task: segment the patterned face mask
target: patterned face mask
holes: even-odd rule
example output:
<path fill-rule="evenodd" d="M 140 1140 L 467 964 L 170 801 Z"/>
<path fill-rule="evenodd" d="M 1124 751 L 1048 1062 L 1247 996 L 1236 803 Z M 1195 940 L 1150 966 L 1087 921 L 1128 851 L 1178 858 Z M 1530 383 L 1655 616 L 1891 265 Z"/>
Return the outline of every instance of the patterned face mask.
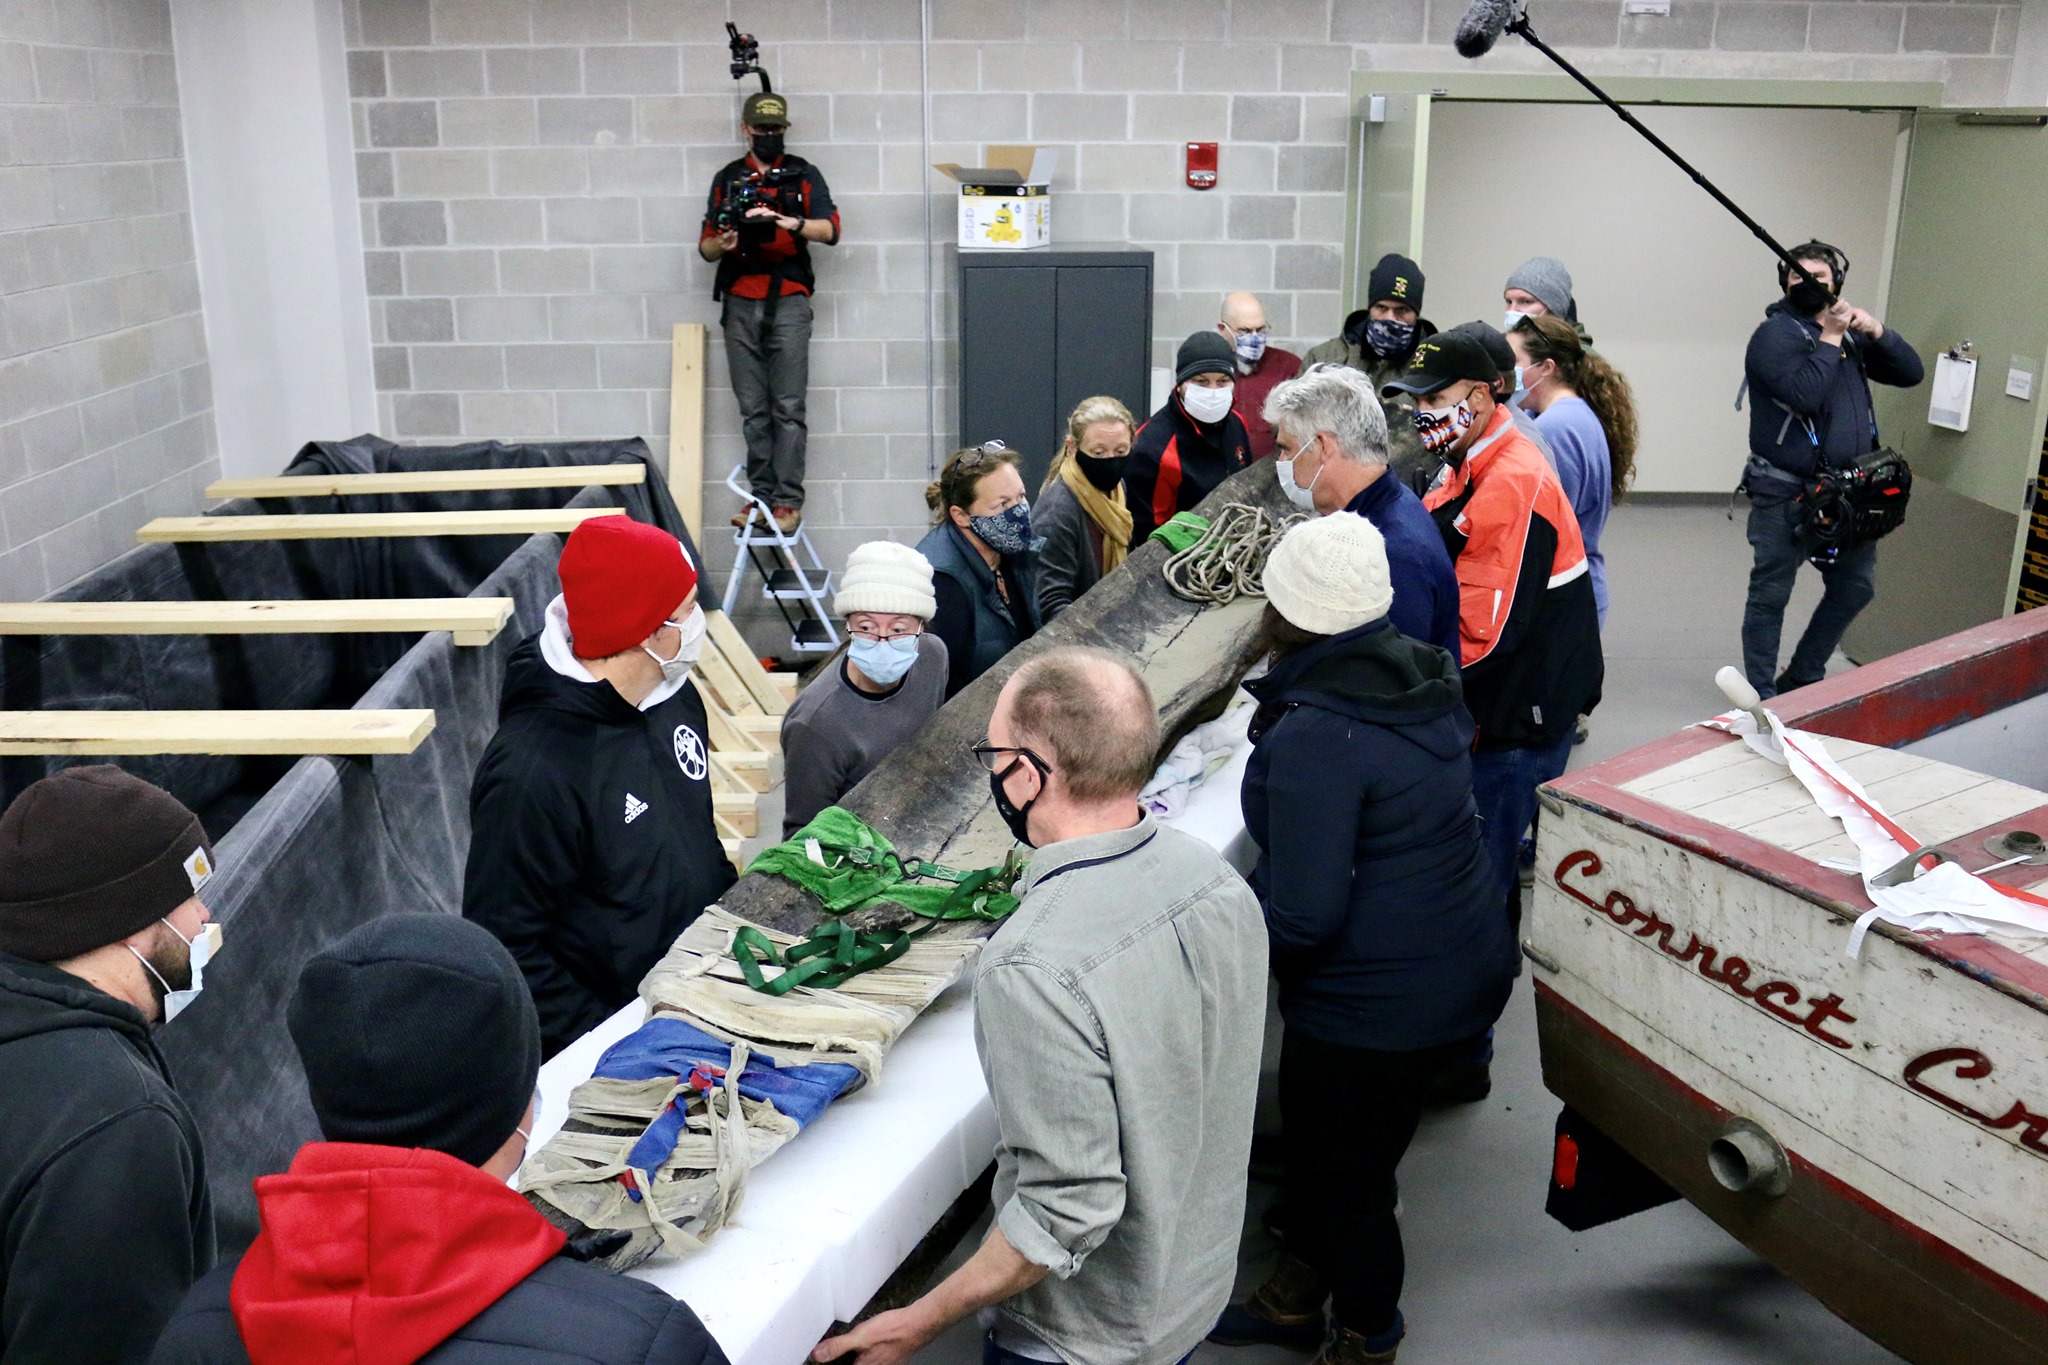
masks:
<path fill-rule="evenodd" d="M 1413 421 L 1423 448 L 1433 454 L 1442 455 L 1447 454 L 1471 426 L 1475 418 L 1467 397 L 1451 407 L 1443 409 L 1416 408 L 1413 414 Z"/>
<path fill-rule="evenodd" d="M 1415 323 L 1404 323 L 1389 319 L 1373 319 L 1368 322 L 1365 334 L 1368 345 L 1383 358 L 1402 355 L 1411 350 L 1415 340 L 1417 328 Z"/>
<path fill-rule="evenodd" d="M 971 528 L 990 548 L 1000 555 L 1017 555 L 1034 548 L 1029 506 L 1028 501 L 1018 503 L 997 515 L 970 515 Z"/>

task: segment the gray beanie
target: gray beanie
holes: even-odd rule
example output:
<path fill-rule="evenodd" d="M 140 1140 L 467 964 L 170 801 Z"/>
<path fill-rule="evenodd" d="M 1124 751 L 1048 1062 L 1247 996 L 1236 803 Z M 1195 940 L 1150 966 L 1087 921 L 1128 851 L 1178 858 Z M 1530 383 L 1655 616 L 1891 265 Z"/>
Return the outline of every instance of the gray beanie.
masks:
<path fill-rule="evenodd" d="M 1573 293 L 1571 277 L 1566 267 L 1557 259 L 1539 256 L 1529 259 L 1516 268 L 1507 279 L 1505 287 L 1520 289 L 1540 300 L 1552 315 L 1564 318 L 1570 317 Z"/>

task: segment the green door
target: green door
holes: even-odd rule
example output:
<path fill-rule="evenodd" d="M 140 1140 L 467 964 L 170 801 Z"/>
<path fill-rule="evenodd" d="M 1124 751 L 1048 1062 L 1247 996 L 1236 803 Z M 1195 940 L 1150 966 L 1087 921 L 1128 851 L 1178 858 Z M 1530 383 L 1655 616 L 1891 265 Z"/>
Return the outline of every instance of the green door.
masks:
<path fill-rule="evenodd" d="M 2048 361 L 2048 128 L 2040 111 L 1929 111 L 1914 117 L 1885 322 L 1913 344 L 1928 368 L 1928 382 L 1908 391 L 1873 385 L 1882 440 L 1908 456 L 1916 478 L 1907 523 L 1880 546 L 1876 599 L 1850 630 L 1843 650 L 1862 663 L 2001 617 L 2012 610 L 2044 435 L 2043 364 Z M 1927 418 L 1937 355 L 1968 340 L 1978 363 L 1967 433 L 1932 426 Z M 2012 371 L 2032 385 L 2029 397 L 2007 396 Z M 1861 301 L 1853 267 L 1845 296 Z"/>

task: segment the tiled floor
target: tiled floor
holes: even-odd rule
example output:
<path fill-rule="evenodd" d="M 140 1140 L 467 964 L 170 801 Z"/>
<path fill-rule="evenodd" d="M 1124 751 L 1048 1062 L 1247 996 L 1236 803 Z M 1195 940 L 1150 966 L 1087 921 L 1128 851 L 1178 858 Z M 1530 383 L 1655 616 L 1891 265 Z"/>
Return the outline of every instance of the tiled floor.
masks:
<path fill-rule="evenodd" d="M 1487 1102 L 1427 1118 L 1402 1171 L 1408 1275 L 1403 1305 L 1411 1330 L 1400 1356 L 1403 1365 L 1725 1365 L 1795 1361 L 1850 1365 L 1894 1361 L 1684 1203 L 1672 1205 L 1584 1234 L 1569 1233 L 1542 1212 L 1556 1101 L 1542 1088 L 1526 975 L 1498 1028 L 1494 1094 Z M 1606 695 L 1576 763 L 1598 761 L 1726 708 L 1711 679 L 1719 665 L 1739 661 L 1738 631 L 1749 558 L 1740 520 L 1728 521 L 1723 507 L 1622 505 L 1605 534 L 1610 586 Z M 1202 1347 L 1196 1365 L 1292 1365 L 1302 1357 L 1274 1349 Z M 920 1357 L 933 1365 L 965 1365 L 979 1357 L 978 1333 L 963 1323 Z M 1273 1249 L 1263 1232 L 1247 1233 L 1241 1291 L 1264 1275 Z M 1788 617 L 1788 635 L 1803 624 L 1818 596 L 1817 575 L 1803 574 Z M 1272 1198 L 1270 1187 L 1252 1186 L 1253 1213 Z"/>

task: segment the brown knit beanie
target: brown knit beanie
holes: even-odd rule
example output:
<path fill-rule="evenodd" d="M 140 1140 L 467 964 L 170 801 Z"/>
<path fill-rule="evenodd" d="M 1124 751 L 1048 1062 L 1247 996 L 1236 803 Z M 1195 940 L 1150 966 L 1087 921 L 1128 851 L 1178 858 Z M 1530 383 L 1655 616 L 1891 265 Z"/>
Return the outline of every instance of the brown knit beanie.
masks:
<path fill-rule="evenodd" d="M 197 892 L 214 871 L 213 850 L 197 815 L 169 793 L 110 764 L 67 768 L 32 784 L 0 814 L 0 951 L 33 961 L 58 961 L 115 943 L 161 919 Z"/>

